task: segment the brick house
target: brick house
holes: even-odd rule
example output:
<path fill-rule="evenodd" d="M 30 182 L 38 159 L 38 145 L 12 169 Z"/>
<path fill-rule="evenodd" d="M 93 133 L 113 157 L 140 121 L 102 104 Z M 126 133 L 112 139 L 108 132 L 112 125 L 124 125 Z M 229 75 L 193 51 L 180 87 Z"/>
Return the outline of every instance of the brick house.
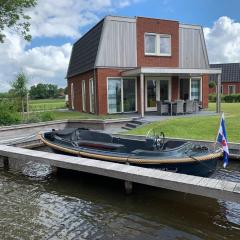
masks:
<path fill-rule="evenodd" d="M 240 92 L 240 63 L 227 63 L 223 64 L 210 64 L 210 67 L 213 68 L 220 68 L 222 69 L 221 80 L 221 93 L 224 94 L 239 94 Z M 212 74 L 209 78 L 209 82 L 213 82 L 212 81 L 216 83 L 217 79 L 217 76 L 213 75 Z M 217 88 L 209 88 L 209 93 L 216 93 Z"/>
<path fill-rule="evenodd" d="M 157 111 L 156 102 L 160 100 L 195 99 L 201 103 L 203 108 L 208 107 L 208 78 L 209 74 L 219 74 L 222 72 L 218 69 L 210 69 L 202 27 L 194 25 L 181 24 L 177 21 L 165 20 L 141 17 L 129 18 L 131 17 L 106 16 L 75 43 L 73 47 L 67 74 L 70 108 L 77 111 L 99 114 L 105 114 L 129 112 L 139 112 L 143 117 L 145 112 Z"/>

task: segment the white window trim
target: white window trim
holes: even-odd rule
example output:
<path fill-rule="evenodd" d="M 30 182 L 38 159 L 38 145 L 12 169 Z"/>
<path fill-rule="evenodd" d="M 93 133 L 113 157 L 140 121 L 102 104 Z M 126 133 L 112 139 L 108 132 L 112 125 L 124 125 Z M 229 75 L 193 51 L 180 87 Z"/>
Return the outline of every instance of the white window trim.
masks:
<path fill-rule="evenodd" d="M 203 91 L 202 86 L 202 77 L 200 76 L 198 77 L 190 77 L 190 83 L 189 81 L 190 86 L 189 84 L 190 95 L 189 93 L 189 99 L 192 100 L 191 91 L 191 84 L 192 78 L 194 80 L 195 79 L 199 79 L 200 83 L 199 90 L 200 88 L 200 94 L 199 99 L 200 97 L 199 101 L 202 102 L 203 101 L 202 94 Z"/>
<path fill-rule="evenodd" d="M 135 77 L 107 77 L 107 110 L 108 114 L 112 114 L 125 113 L 129 113 L 136 112 L 137 110 L 137 78 Z M 119 112 L 110 113 L 109 111 L 108 96 L 108 83 L 109 79 L 112 79 L 121 80 L 121 111 Z M 123 80 L 125 79 L 131 79 L 135 80 L 135 111 L 126 112 L 122 111 L 124 110 L 124 106 L 123 101 L 124 101 L 123 96 Z"/>
<path fill-rule="evenodd" d="M 150 33 L 146 32 L 145 34 L 144 32 L 144 52 L 146 56 L 172 56 L 172 46 L 171 35 L 169 34 L 162 34 Z M 145 45 L 145 36 L 147 35 L 151 35 L 156 36 L 156 40 L 155 45 L 156 52 L 154 53 L 150 53 L 146 52 Z M 160 50 L 161 39 L 162 35 L 164 37 L 169 37 L 170 39 L 170 53 L 161 53 Z"/>
<path fill-rule="evenodd" d="M 93 87 L 94 87 L 94 83 L 93 78 L 90 78 L 89 81 L 89 109 L 90 113 L 94 113 L 95 112 L 94 108 L 95 110 L 95 100 L 94 102 L 95 98 L 95 87 L 93 92 L 94 98 L 94 99 L 91 98 L 92 94 L 91 93 L 92 85 L 93 83 Z M 92 108 L 92 100 L 94 105 L 93 110 Z M 92 81 L 92 84 L 91 83 Z"/>
<path fill-rule="evenodd" d="M 180 99 L 180 81 L 181 79 L 186 80 L 184 79 L 189 79 L 189 99 L 190 101 L 192 97 L 191 94 L 191 83 L 192 79 L 200 79 L 200 87 L 199 85 L 200 91 L 200 97 L 199 101 L 201 101 L 202 103 L 203 99 L 203 91 L 202 86 L 203 88 L 202 81 L 202 77 L 200 76 L 198 77 L 188 77 L 184 78 L 184 77 L 179 78 L 178 85 L 178 99 Z"/>
<path fill-rule="evenodd" d="M 82 111 L 85 112 L 86 112 L 86 81 L 84 80 L 82 80 Z M 84 90 L 84 94 L 83 93 L 83 88 Z M 84 89 L 83 87 L 84 85 Z M 85 94 L 85 97 L 84 95 Z"/>
<path fill-rule="evenodd" d="M 71 83 L 71 107 L 73 111 L 74 109 L 74 83 Z"/>
<path fill-rule="evenodd" d="M 228 85 L 228 95 L 232 94 L 236 94 L 236 85 Z M 230 93 L 230 87 L 233 87 L 234 91 L 234 93 Z"/>

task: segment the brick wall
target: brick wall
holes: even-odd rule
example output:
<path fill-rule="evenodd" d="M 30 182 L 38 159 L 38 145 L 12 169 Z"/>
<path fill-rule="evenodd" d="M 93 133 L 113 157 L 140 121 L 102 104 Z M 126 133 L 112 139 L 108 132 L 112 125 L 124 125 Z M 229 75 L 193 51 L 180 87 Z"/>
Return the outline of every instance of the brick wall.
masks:
<path fill-rule="evenodd" d="M 107 114 L 108 110 L 107 101 L 107 77 L 121 77 L 121 74 L 120 74 L 122 70 L 117 69 L 99 68 L 100 69 L 96 69 L 96 76 L 97 82 L 96 80 L 97 96 L 97 104 L 98 102 L 97 109 L 97 113 L 100 114 Z"/>
<path fill-rule="evenodd" d="M 175 21 L 163 20 L 149 18 L 139 17 L 137 19 L 137 66 L 162 67 L 179 67 L 179 22 Z M 144 49 L 144 33 L 150 33 L 167 34 L 171 35 L 171 44 L 172 52 L 171 56 L 145 56 Z"/>
<path fill-rule="evenodd" d="M 72 108 L 71 103 L 72 103 L 71 88 L 71 83 L 73 83 L 74 95 L 74 110 L 82 112 L 82 80 L 85 80 L 86 90 L 86 112 L 88 112 L 90 111 L 89 98 L 89 79 L 92 78 L 93 78 L 93 70 L 86 72 L 70 78 L 68 80 L 68 90 L 69 102 L 69 106 L 70 110 Z"/>

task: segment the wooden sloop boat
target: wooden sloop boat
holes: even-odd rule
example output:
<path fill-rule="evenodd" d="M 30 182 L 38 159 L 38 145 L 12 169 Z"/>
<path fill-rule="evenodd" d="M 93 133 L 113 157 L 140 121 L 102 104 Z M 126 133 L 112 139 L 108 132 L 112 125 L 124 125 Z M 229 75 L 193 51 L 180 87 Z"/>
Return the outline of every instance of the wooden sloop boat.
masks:
<path fill-rule="evenodd" d="M 189 142 L 177 140 L 168 140 L 166 141 L 164 136 L 155 136 L 147 137 L 146 140 L 131 139 L 122 137 L 117 137 L 102 131 L 92 130 L 81 128 L 69 128 L 61 130 L 54 130 L 38 134 L 43 143 L 44 143 L 55 151 L 59 153 L 67 154 L 84 157 L 127 164 L 144 167 L 155 168 L 163 170 L 199 176 L 208 176 L 212 174 L 216 168 L 218 158 L 222 157 L 222 149 L 212 150 L 202 145 L 196 145 Z"/>

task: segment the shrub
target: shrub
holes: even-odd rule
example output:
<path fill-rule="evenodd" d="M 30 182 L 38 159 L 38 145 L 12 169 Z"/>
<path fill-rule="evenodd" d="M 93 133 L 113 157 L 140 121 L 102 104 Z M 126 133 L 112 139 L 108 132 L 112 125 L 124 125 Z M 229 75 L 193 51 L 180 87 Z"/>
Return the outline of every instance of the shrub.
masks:
<path fill-rule="evenodd" d="M 21 121 L 20 116 L 17 112 L 15 107 L 13 103 L 11 101 L 1 100 L 0 101 L 0 125 L 7 125 L 16 124 L 20 122 Z"/>
<path fill-rule="evenodd" d="M 54 114 L 51 112 L 44 112 L 42 113 L 41 113 L 40 117 L 41 121 L 45 121 L 43 122 L 47 121 L 51 121 L 55 119 Z"/>
<path fill-rule="evenodd" d="M 224 101 L 228 103 L 230 103 L 234 102 L 235 98 L 234 95 L 228 95 L 224 96 Z"/>
<path fill-rule="evenodd" d="M 209 101 L 212 102 L 216 102 L 216 94 L 209 94 L 208 97 Z"/>
<path fill-rule="evenodd" d="M 209 88 L 211 89 L 216 87 L 216 83 L 214 81 L 210 81 L 212 82 L 209 82 Z"/>

